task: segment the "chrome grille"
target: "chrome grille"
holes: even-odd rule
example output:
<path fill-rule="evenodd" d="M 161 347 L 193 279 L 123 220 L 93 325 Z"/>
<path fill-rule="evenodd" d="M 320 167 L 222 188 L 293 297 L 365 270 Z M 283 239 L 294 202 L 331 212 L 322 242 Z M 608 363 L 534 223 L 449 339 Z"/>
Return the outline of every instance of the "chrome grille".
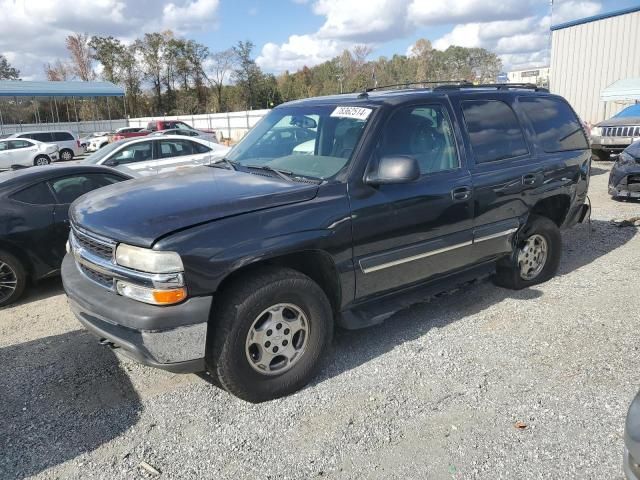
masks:
<path fill-rule="evenodd" d="M 111 289 L 113 288 L 114 281 L 113 277 L 106 275 L 100 273 L 94 270 L 88 268 L 78 262 L 78 266 L 83 274 L 88 278 L 93 281 L 104 287 Z"/>
<path fill-rule="evenodd" d="M 82 232 L 75 228 L 72 228 L 72 233 L 78 245 L 91 253 L 101 258 L 108 260 L 112 260 L 114 253 L 115 243 L 100 239 Z"/>
<path fill-rule="evenodd" d="M 610 137 L 640 137 L 640 126 L 623 126 L 619 127 L 603 127 L 603 136 Z"/>

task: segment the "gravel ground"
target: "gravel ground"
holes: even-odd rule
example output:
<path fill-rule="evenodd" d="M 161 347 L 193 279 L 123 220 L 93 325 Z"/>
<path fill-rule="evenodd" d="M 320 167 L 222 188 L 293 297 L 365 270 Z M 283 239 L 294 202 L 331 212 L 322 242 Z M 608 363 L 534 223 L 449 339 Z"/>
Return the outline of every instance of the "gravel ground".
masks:
<path fill-rule="evenodd" d="M 120 359 L 82 330 L 66 307 L 59 280 L 51 280 L 37 287 L 21 304 L 0 311 L 0 478 L 213 478 L 220 479 L 397 478 L 476 479 L 550 478 L 621 479 L 622 433 L 627 406 L 640 385 L 637 322 L 640 305 L 640 238 L 635 227 L 619 228 L 608 223 L 613 218 L 640 216 L 640 203 L 614 202 L 605 195 L 609 164 L 598 164 L 592 179 L 593 231 L 582 225 L 564 234 L 565 251 L 559 275 L 548 283 L 520 292 L 504 290 L 482 281 L 460 291 L 402 311 L 382 325 L 362 331 L 337 333 L 332 356 L 314 383 L 294 396 L 260 405 L 245 404 L 194 375 L 173 375 Z M 144 469 L 139 463 L 147 462 L 159 475 Z"/>

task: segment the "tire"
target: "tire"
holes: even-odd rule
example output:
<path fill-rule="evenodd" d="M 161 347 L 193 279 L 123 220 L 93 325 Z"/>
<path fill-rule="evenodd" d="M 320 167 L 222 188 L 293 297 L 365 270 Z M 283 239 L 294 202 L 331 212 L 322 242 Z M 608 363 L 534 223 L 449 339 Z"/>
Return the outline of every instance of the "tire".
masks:
<path fill-rule="evenodd" d="M 329 348 L 333 334 L 333 316 L 331 307 L 323 290 L 307 276 L 295 270 L 284 268 L 264 268 L 240 279 L 223 293 L 220 304 L 211 321 L 207 343 L 206 361 L 208 370 L 228 392 L 246 401 L 257 403 L 288 395 L 302 388 L 314 375 L 320 366 L 322 358 Z M 295 322 L 297 317 L 297 323 L 306 325 L 306 333 L 296 327 L 286 328 L 288 321 Z M 260 363 L 264 358 L 264 351 L 273 358 L 267 370 Z M 292 360 L 285 360 L 284 367 L 281 358 L 288 359 L 281 354 L 295 352 Z M 257 340 L 258 325 L 261 329 L 262 340 Z M 280 356 L 274 353 L 280 347 Z"/>
<path fill-rule="evenodd" d="M 597 149 L 592 149 L 592 158 L 596 161 L 610 161 L 610 157 L 608 153 L 605 151 Z"/>
<path fill-rule="evenodd" d="M 60 160 L 65 161 L 71 161 L 74 157 L 74 152 L 68 149 L 64 149 L 60 151 Z"/>
<path fill-rule="evenodd" d="M 0 307 L 8 305 L 19 299 L 23 293 L 27 283 L 27 276 L 25 268 L 17 258 L 8 252 L 0 250 Z M 9 292 L 11 286 L 13 289 Z"/>
<path fill-rule="evenodd" d="M 509 258 L 499 261 L 496 270 L 495 283 L 500 286 L 511 289 L 518 290 L 542 283 L 553 277 L 557 272 L 561 258 L 562 242 L 560 231 L 556 224 L 546 217 L 531 215 L 527 224 L 518 235 L 517 248 Z M 527 240 L 539 246 L 543 243 L 540 238 L 546 242 L 546 254 L 543 262 L 535 262 L 533 257 L 525 257 L 529 253 L 533 253 L 539 260 L 542 256 L 536 248 L 531 248 L 531 244 L 527 246 Z M 535 265 L 543 264 L 536 274 L 536 269 L 529 267 L 528 275 L 524 273 L 520 263 L 520 259 Z"/>
<path fill-rule="evenodd" d="M 34 160 L 34 166 L 42 166 L 50 164 L 51 162 L 49 157 L 45 155 L 38 155 Z"/>

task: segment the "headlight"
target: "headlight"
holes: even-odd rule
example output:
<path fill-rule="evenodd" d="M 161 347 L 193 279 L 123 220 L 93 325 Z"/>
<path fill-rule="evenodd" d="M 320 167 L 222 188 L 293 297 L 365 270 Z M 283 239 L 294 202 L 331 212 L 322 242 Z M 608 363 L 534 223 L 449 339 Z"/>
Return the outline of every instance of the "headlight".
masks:
<path fill-rule="evenodd" d="M 590 135 L 593 136 L 602 136 L 602 128 L 600 127 L 592 127 L 591 130 Z"/>
<path fill-rule="evenodd" d="M 184 269 L 180 256 L 176 252 L 159 251 L 127 245 L 128 244 L 119 244 L 116 250 L 116 263 L 119 265 L 144 272 L 153 273 L 169 273 L 182 272 Z"/>

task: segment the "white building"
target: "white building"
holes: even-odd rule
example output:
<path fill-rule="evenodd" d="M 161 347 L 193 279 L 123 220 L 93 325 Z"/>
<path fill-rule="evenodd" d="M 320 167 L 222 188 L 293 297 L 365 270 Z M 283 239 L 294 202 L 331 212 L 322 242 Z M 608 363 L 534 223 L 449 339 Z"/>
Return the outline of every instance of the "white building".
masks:
<path fill-rule="evenodd" d="M 552 26 L 551 74 L 550 83 L 551 92 L 562 95 L 568 100 L 583 120 L 595 123 L 610 117 L 634 100 L 618 100 L 614 102 L 605 102 L 601 100 L 601 92 L 616 81 L 640 77 L 640 5 L 631 8 Z"/>
<path fill-rule="evenodd" d="M 509 83 L 531 83 L 539 86 L 546 87 L 549 85 L 549 77 L 550 67 L 533 67 L 531 68 L 511 71 L 507 73 L 507 78 Z"/>

